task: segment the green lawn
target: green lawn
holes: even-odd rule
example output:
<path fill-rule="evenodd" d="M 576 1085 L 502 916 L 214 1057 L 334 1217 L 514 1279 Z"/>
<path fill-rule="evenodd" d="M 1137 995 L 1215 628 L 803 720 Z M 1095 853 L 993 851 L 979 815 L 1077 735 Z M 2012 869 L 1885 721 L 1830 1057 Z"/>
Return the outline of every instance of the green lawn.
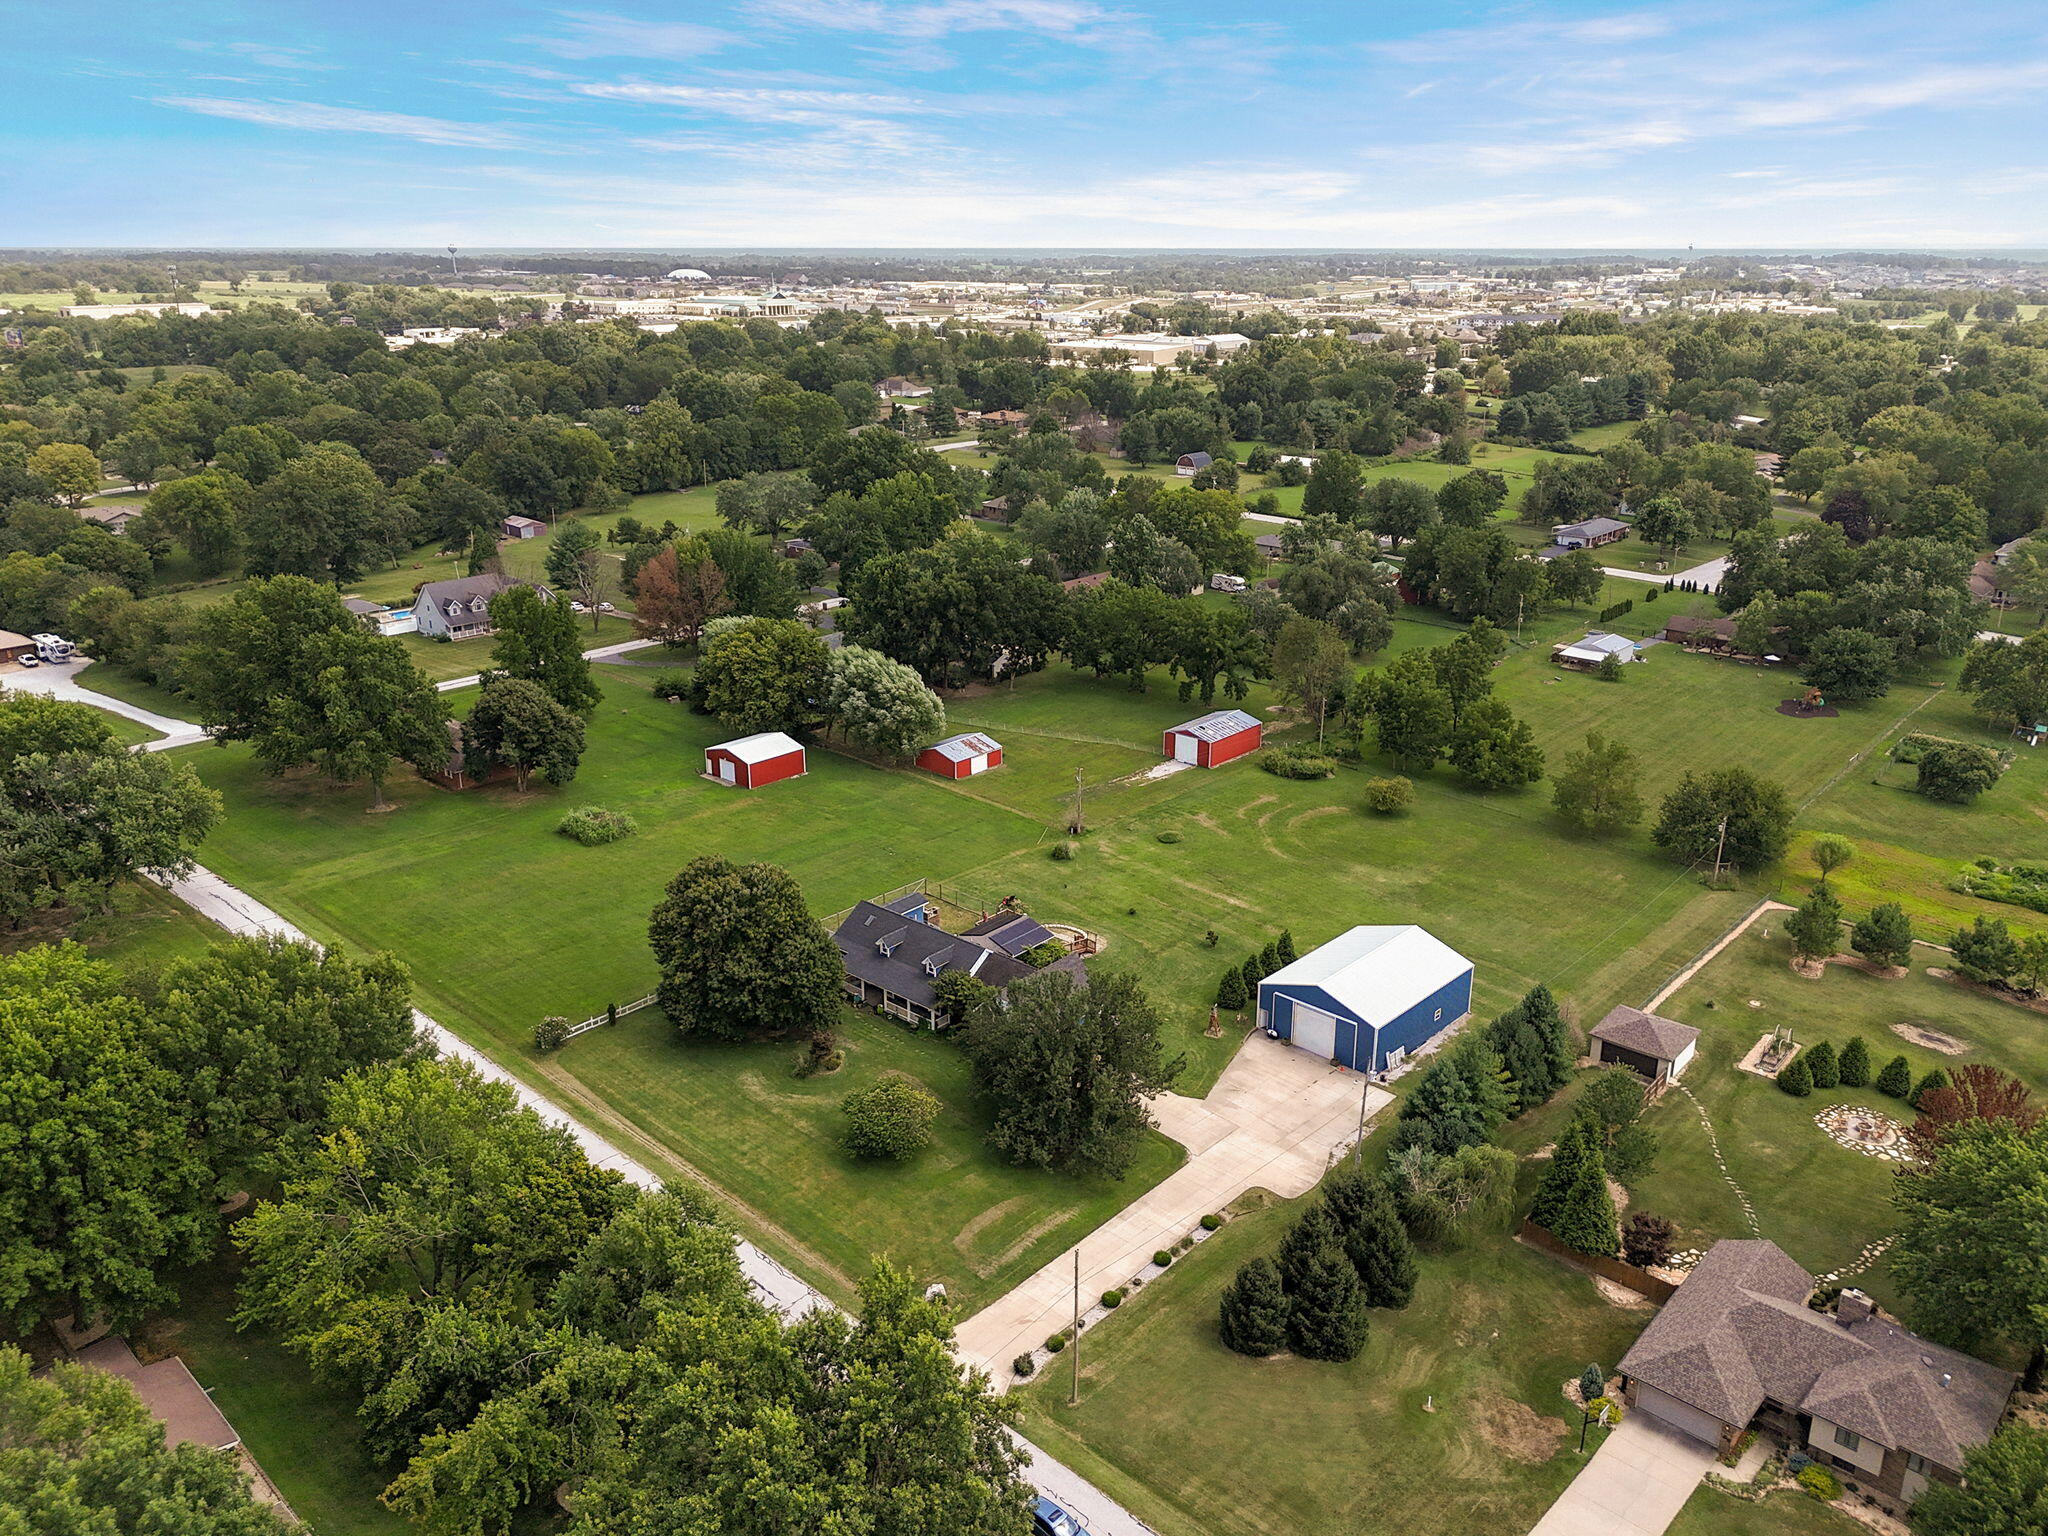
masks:
<path fill-rule="evenodd" d="M 1226 1351 L 1216 1337 L 1216 1299 L 1238 1265 L 1256 1253 L 1271 1251 L 1302 1203 L 1292 1202 L 1235 1220 L 1085 1338 L 1079 1407 L 1068 1407 L 1069 1359 L 1057 1358 L 1042 1379 L 1019 1392 L 1022 1431 L 1168 1536 L 1298 1536 L 1302 1533 L 1520 1532 L 1528 1529 L 1578 1469 L 1577 1422 L 1560 1390 L 1590 1360 L 1612 1365 L 1649 1313 L 1602 1303 L 1588 1277 L 1498 1236 L 1457 1252 L 1424 1258 L 1414 1302 L 1401 1312 L 1375 1312 L 1366 1350 L 1348 1365 L 1249 1360 Z"/>
<path fill-rule="evenodd" d="M 376 1501 L 393 1472 L 378 1468 L 363 1447 L 352 1405 L 312 1376 L 301 1358 L 287 1353 L 261 1331 L 236 1332 L 230 1322 L 238 1264 L 226 1250 L 217 1262 L 178 1277 L 182 1301 L 177 1313 L 147 1325 L 133 1341 L 151 1356 L 178 1352 L 313 1536 L 402 1536 L 414 1528 Z"/>
<path fill-rule="evenodd" d="M 1570 439 L 1573 444 L 1596 452 L 1612 445 L 1629 439 L 1641 424 L 1633 419 L 1580 429 L 1572 433 Z"/>
<path fill-rule="evenodd" d="M 1863 1245 L 1894 1230 L 1890 1200 L 1893 1163 L 1839 1147 L 1812 1122 L 1829 1103 L 1865 1104 L 1908 1119 L 1911 1113 L 1869 1087 L 1817 1091 L 1807 1099 L 1792 1099 L 1769 1081 L 1734 1067 L 1760 1035 L 1783 1024 L 1805 1046 L 1827 1040 L 1839 1050 L 1853 1036 L 1861 1034 L 1877 1068 L 1902 1053 L 1917 1077 L 1935 1067 L 1979 1060 L 2009 1070 L 2033 1085 L 2048 1084 L 2048 1023 L 2041 1015 L 1929 977 L 1921 970 L 1896 981 L 1833 965 L 1816 981 L 1791 972 L 1781 913 L 1762 919 L 1659 1010 L 1702 1031 L 1698 1059 L 1683 1079 L 1711 1118 L 1730 1172 L 1749 1194 L 1765 1235 L 1811 1270 L 1825 1273 L 1852 1261 Z M 1675 1093 L 1656 1106 L 1651 1121 L 1663 1144 L 1655 1167 L 1635 1191 L 1637 1203 L 1679 1222 L 1684 1242 L 1749 1234 L 1733 1194 L 1719 1176 L 1693 1104 Z M 1911 1023 L 1931 1027 L 1966 1042 L 1970 1050 L 1960 1058 L 1936 1053 L 1901 1039 L 1892 1026 Z M 1869 1275 L 1869 1286 L 1888 1305 L 1895 1303 L 1881 1265 Z M 1923 950 L 1924 963 L 1944 958 Z"/>
<path fill-rule="evenodd" d="M 1777 1491 L 1762 1502 L 1750 1502 L 1704 1486 L 1692 1496 L 1668 1530 L 1667 1536 L 1861 1536 L 1870 1528 L 1802 1492 Z"/>
<path fill-rule="evenodd" d="M 196 954 L 222 937 L 222 931 L 158 886 L 141 880 L 119 883 L 110 894 L 109 909 L 103 913 L 79 913 L 69 909 L 27 920 L 21 927 L 0 930 L 0 952 L 11 952 L 39 943 L 67 940 L 83 945 L 93 956 L 145 975 L 153 975 L 170 962 Z"/>
<path fill-rule="evenodd" d="M 687 1177 L 678 1155 L 773 1249 L 843 1299 L 878 1252 L 945 1286 L 963 1316 L 994 1299 L 1177 1167 L 1183 1151 L 1161 1135 L 1147 1136 L 1138 1164 L 1124 1182 L 1078 1180 L 1001 1163 L 981 1143 L 988 1126 L 976 1100 L 966 1059 L 950 1041 L 848 1009 L 842 1025 L 847 1064 L 836 1074 L 799 1081 L 790 1071 L 803 1048 L 789 1043 L 731 1046 L 681 1042 L 659 1012 L 650 1008 L 576 1040 L 557 1058 L 533 1064 L 547 1092 L 578 1113 L 593 1110 L 614 1128 L 623 1123 L 626 1148 L 673 1177 Z M 844 1096 L 895 1073 L 928 1087 L 945 1105 L 932 1146 L 908 1164 L 862 1162 L 848 1157 L 837 1144 Z"/>
<path fill-rule="evenodd" d="M 161 686 L 147 682 L 126 669 L 103 662 L 96 662 L 84 669 L 74 665 L 69 670 L 83 689 L 105 695 L 173 719 L 188 719 L 192 716 L 190 703 Z M 143 740 L 151 736 L 143 727 L 110 715 L 112 719 L 144 732 Z"/>

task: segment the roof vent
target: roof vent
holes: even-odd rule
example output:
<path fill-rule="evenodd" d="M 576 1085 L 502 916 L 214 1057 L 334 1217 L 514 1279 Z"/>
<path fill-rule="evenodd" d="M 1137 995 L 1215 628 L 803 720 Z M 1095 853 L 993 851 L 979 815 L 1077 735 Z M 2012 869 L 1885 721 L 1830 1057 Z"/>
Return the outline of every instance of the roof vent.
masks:
<path fill-rule="evenodd" d="M 1940 1379 L 1940 1385 L 1942 1389 L 1946 1390 L 1950 1388 L 1952 1381 L 1952 1373 L 1944 1372 Z"/>

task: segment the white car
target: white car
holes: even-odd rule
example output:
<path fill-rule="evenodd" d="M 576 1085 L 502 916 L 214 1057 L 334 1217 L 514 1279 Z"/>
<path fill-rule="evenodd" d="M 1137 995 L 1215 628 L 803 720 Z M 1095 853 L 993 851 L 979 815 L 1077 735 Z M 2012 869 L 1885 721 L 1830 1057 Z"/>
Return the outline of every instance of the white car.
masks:
<path fill-rule="evenodd" d="M 42 664 L 39 657 L 31 653 L 23 655 L 18 659 L 21 666 L 27 668 L 37 667 Z"/>

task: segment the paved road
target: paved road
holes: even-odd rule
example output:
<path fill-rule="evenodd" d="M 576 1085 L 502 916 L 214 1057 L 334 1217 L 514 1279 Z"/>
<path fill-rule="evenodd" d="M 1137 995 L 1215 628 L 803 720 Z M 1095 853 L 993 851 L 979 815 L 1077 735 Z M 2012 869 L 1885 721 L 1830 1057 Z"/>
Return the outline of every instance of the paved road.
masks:
<path fill-rule="evenodd" d="M 1716 1459 L 1711 1448 L 1634 1413 L 1615 1428 L 1532 1531 L 1529 1536 L 1662 1536 Z"/>
<path fill-rule="evenodd" d="M 661 642 L 651 639 L 635 639 L 586 650 L 582 654 L 586 660 L 601 662 L 614 659 L 631 652 L 655 646 Z M 435 685 L 437 691 L 450 692 L 480 685 L 481 673 L 438 681 Z"/>
<path fill-rule="evenodd" d="M 0 688 L 10 691 L 41 694 L 63 700 L 87 704 L 136 722 L 160 733 L 160 739 L 143 744 L 145 750 L 154 751 L 194 744 L 209 739 L 197 723 L 167 717 L 83 686 L 77 678 L 91 664 L 89 660 L 80 659 L 64 665 L 45 665 L 35 669 L 10 669 L 0 674 Z"/>
<path fill-rule="evenodd" d="M 546 1121 L 567 1128 L 591 1161 L 642 1187 L 654 1190 L 663 1182 L 655 1174 L 426 1015 L 414 1009 L 414 1023 L 445 1055 L 466 1061 L 484 1077 L 507 1084 L 522 1103 Z M 168 889 L 198 912 L 235 934 L 272 935 L 311 943 L 308 936 L 259 901 L 202 867 L 183 879 L 166 883 Z M 1092 1536 L 1156 1536 L 1148 1527 L 1076 1473 L 1019 1437 L 1018 1442 L 1029 1456 L 1033 1484 L 1080 1516 Z M 741 1238 L 736 1244 L 740 1266 L 759 1294 L 786 1317 L 795 1318 L 817 1308 L 829 1308 L 834 1304 L 753 1244 Z"/>
<path fill-rule="evenodd" d="M 1010 1291 L 961 1324 L 957 1333 L 959 1354 L 1006 1387 L 1013 1358 L 1032 1351 L 1071 1317 L 1077 1250 L 1084 1309 L 1104 1290 L 1122 1286 L 1150 1264 L 1152 1254 L 1192 1233 L 1205 1213 L 1221 1211 L 1246 1190 L 1257 1186 L 1287 1199 L 1306 1193 L 1325 1175 L 1332 1159 L 1356 1137 L 1364 1093 L 1368 1120 L 1391 1101 L 1392 1095 L 1321 1059 L 1255 1032 L 1248 1038 L 1205 1100 L 1164 1093 L 1150 1102 L 1160 1129 L 1188 1149 L 1188 1159 L 1178 1170 Z"/>

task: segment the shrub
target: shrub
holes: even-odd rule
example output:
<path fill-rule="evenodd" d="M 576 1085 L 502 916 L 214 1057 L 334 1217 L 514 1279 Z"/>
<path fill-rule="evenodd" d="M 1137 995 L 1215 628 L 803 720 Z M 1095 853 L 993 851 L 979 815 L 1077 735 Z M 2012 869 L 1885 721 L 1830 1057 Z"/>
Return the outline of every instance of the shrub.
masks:
<path fill-rule="evenodd" d="M 1075 858 L 1079 850 L 1079 844 L 1070 838 L 1056 843 L 1050 848 L 1050 857 L 1056 861 L 1069 861 Z"/>
<path fill-rule="evenodd" d="M 691 673 L 679 669 L 656 672 L 650 682 L 650 690 L 655 697 L 670 701 L 686 698 L 691 690 Z"/>
<path fill-rule="evenodd" d="M 1612 653 L 1607 653 L 1595 669 L 1596 678 L 1604 682 L 1619 683 L 1624 681 L 1626 677 L 1619 657 Z"/>
<path fill-rule="evenodd" d="M 931 1126 L 939 1114 L 940 1102 L 930 1092 L 905 1077 L 892 1076 L 847 1096 L 840 1106 L 848 1121 L 840 1139 L 847 1150 L 856 1156 L 905 1159 L 927 1146 L 931 1139 Z"/>
<path fill-rule="evenodd" d="M 565 1016 L 548 1015 L 537 1022 L 533 1029 L 533 1042 L 535 1049 L 543 1053 L 552 1053 L 566 1044 L 570 1022 Z"/>
<path fill-rule="evenodd" d="M 1813 1496 L 1824 1502 L 1831 1502 L 1841 1496 L 1841 1484 L 1829 1470 L 1816 1464 L 1809 1464 L 1799 1472 L 1796 1479 L 1800 1486 Z"/>
<path fill-rule="evenodd" d="M 1103 1306 L 1110 1309 L 1114 1309 L 1120 1305 L 1126 1296 L 1122 1289 L 1113 1288 L 1102 1293 L 1100 1300 Z"/>
<path fill-rule="evenodd" d="M 1940 801 L 1957 804 L 1968 803 L 1997 783 L 2010 760 L 2007 756 L 1984 747 L 1964 742 L 1937 740 L 1929 743 L 1921 751 L 1917 765 L 1916 787 L 1921 794 Z"/>
<path fill-rule="evenodd" d="M 1058 938 L 1051 938 L 1026 950 L 1018 957 L 1032 967 L 1044 967 L 1064 957 L 1069 951 L 1067 944 Z"/>
<path fill-rule="evenodd" d="M 1170 1266 L 1173 1261 L 1173 1255 L 1167 1250 L 1156 1250 L 1152 1258 L 1154 1264 L 1162 1268 Z"/>
<path fill-rule="evenodd" d="M 1944 1070 L 1937 1067 L 1925 1074 L 1913 1089 L 1908 1097 L 1908 1101 L 1917 1109 L 1921 1107 L 1926 1096 L 1937 1089 L 1947 1087 L 1949 1080 Z"/>
<path fill-rule="evenodd" d="M 1371 811 L 1383 815 L 1392 815 L 1406 809 L 1413 799 L 1413 784 L 1408 778 L 1397 776 L 1369 778 L 1364 787 L 1364 802 Z"/>
<path fill-rule="evenodd" d="M 1201 1218 L 1200 1225 L 1204 1230 L 1212 1232 L 1219 1229 L 1223 1222 L 1223 1218 L 1217 1214 L 1206 1214 Z"/>
<path fill-rule="evenodd" d="M 1012 1365 L 1013 1375 L 1019 1379 L 1027 1379 L 1035 1373 L 1035 1361 L 1033 1355 L 1029 1353 L 1023 1353 L 1014 1358 Z"/>
<path fill-rule="evenodd" d="M 1832 1090 L 1840 1085 L 1839 1068 L 1835 1051 L 1830 1043 L 1823 1041 L 1811 1046 L 1801 1059 L 1806 1061 L 1812 1085 L 1817 1090 Z"/>
<path fill-rule="evenodd" d="M 1598 1364 L 1588 1364 L 1582 1372 L 1578 1382 L 1581 1403 L 1589 1405 L 1605 1394 L 1605 1373 Z"/>
<path fill-rule="evenodd" d="M 1057 1332 L 1046 1339 L 1044 1347 L 1050 1352 L 1056 1354 L 1063 1351 L 1069 1341 L 1066 1332 Z"/>
<path fill-rule="evenodd" d="M 1312 780 L 1327 779 L 1336 773 L 1338 765 L 1334 757 L 1316 743 L 1301 743 L 1290 746 L 1263 749 L 1258 755 L 1259 766 L 1274 775 L 1293 780 Z"/>
<path fill-rule="evenodd" d="M 1839 1085 L 1848 1088 L 1860 1088 L 1869 1084 L 1871 1073 L 1870 1057 L 1867 1045 L 1861 1036 L 1854 1036 L 1843 1048 L 1838 1058 L 1837 1071 Z"/>
<path fill-rule="evenodd" d="M 1621 1236 L 1624 1257 L 1630 1263 L 1643 1268 L 1661 1265 L 1669 1258 L 1674 1230 L 1673 1224 L 1666 1219 L 1646 1211 L 1630 1213 L 1624 1223 Z"/>
<path fill-rule="evenodd" d="M 637 823 L 628 815 L 597 806 L 585 806 L 569 812 L 557 825 L 556 831 L 585 846 L 597 846 L 614 842 L 637 833 Z"/>
<path fill-rule="evenodd" d="M 1625 1403 L 1615 1398 L 1603 1395 L 1595 1398 L 1587 1405 L 1588 1411 L 1596 1416 L 1604 1416 L 1604 1422 L 1610 1426 L 1619 1425 L 1626 1415 L 1627 1409 Z"/>
<path fill-rule="evenodd" d="M 1911 1091 L 1912 1083 L 1910 1066 L 1904 1055 L 1896 1055 L 1878 1074 L 1875 1085 L 1879 1092 L 1888 1096 L 1901 1099 L 1906 1098 Z"/>
<path fill-rule="evenodd" d="M 1790 1064 L 1778 1073 L 1776 1081 L 1781 1091 L 1793 1097 L 1805 1097 L 1811 1094 L 1814 1085 L 1806 1054 L 1803 1050 Z"/>

